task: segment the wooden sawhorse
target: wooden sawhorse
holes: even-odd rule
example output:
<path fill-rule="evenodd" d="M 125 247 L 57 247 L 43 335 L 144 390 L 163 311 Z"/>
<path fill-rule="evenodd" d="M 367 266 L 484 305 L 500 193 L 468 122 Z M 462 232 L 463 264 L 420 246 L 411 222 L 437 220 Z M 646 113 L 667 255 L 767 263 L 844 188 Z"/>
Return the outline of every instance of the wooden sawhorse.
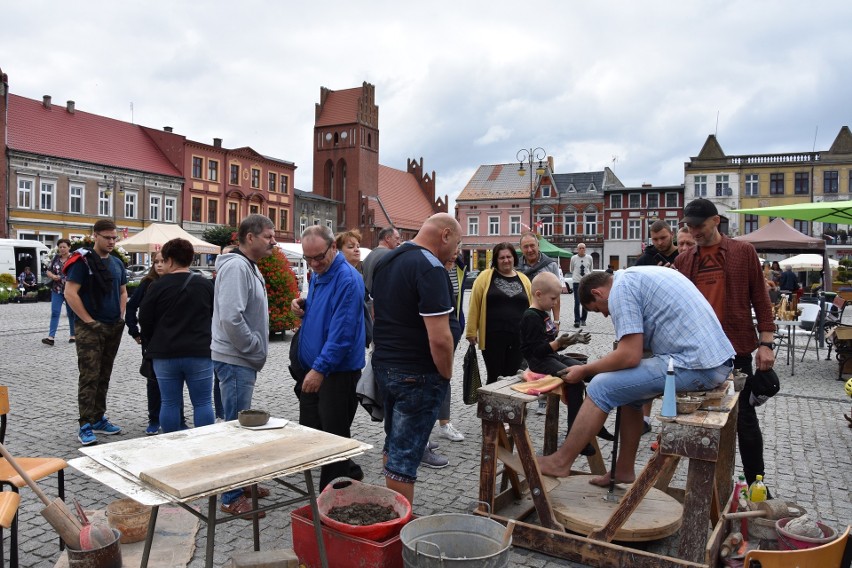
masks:
<path fill-rule="evenodd" d="M 730 381 L 725 383 L 728 393 L 713 407 L 687 415 L 679 415 L 674 421 L 663 424 L 659 448 L 628 490 L 606 524 L 585 537 L 567 533 L 555 517 L 525 423 L 527 405 L 538 397 L 513 391 L 510 386 L 522 380 L 518 377 L 510 377 L 479 389 L 477 414 L 482 421 L 482 444 L 479 500 L 490 507 L 491 517 L 501 522 L 516 521 L 513 539 L 514 544 L 572 561 L 615 568 L 630 564 L 632 568 L 716 566 L 725 524 L 720 515 L 729 505 L 733 487 L 734 459 L 738 393 L 733 392 Z M 684 510 L 678 557 L 665 556 L 611 543 L 613 536 L 636 509 L 653 486 L 683 502 Z M 512 487 L 497 491 L 496 482 L 498 448 L 506 444 L 505 425 L 508 425 L 524 471 L 525 483 L 521 484 L 509 474 Z M 681 457 L 689 460 L 686 489 L 668 487 Z M 522 522 L 531 512 L 528 507 L 512 506 L 520 490 L 528 489 L 539 524 Z M 594 474 L 606 473 L 599 452 L 590 461 Z M 548 419 L 553 420 L 559 410 L 551 409 L 555 395 L 549 395 Z M 559 425 L 547 422 L 546 436 L 552 436 Z M 546 453 L 549 444 L 555 444 L 555 440 L 545 440 Z M 477 513 L 488 514 L 482 506 Z"/>

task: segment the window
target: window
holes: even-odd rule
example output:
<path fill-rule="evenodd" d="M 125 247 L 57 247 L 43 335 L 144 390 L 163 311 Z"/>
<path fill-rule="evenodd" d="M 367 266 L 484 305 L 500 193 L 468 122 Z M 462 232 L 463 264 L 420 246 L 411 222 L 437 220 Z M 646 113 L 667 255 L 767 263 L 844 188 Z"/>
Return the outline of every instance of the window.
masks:
<path fill-rule="evenodd" d="M 150 210 L 149 218 L 152 220 L 160 220 L 160 214 L 161 196 L 156 196 L 152 195 L 150 198 Z"/>
<path fill-rule="evenodd" d="M 837 194 L 839 191 L 839 180 L 838 171 L 827 171 L 823 173 L 823 194 Z"/>
<path fill-rule="evenodd" d="M 563 234 L 566 236 L 575 236 L 577 233 L 576 229 L 577 225 L 577 216 L 575 211 L 566 211 L 563 215 Z"/>
<path fill-rule="evenodd" d="M 166 197 L 164 200 L 164 216 L 163 221 L 168 222 L 175 222 L 176 199 L 172 197 Z"/>
<path fill-rule="evenodd" d="M 233 202 L 228 202 L 228 227 L 237 227 L 238 208 L 238 204 Z"/>
<path fill-rule="evenodd" d="M 622 194 L 610 194 L 610 209 L 618 209 L 622 208 Z"/>
<path fill-rule="evenodd" d="M 332 230 L 333 230 L 333 224 L 331 219 L 326 219 L 326 227 Z"/>
<path fill-rule="evenodd" d="M 50 211 L 54 210 L 55 204 L 55 182 L 43 182 L 41 183 L 40 196 L 40 209 L 43 210 Z"/>
<path fill-rule="evenodd" d="M 694 197 L 707 197 L 707 175 L 696 175 L 694 178 Z"/>
<path fill-rule="evenodd" d="M 208 198 L 208 202 L 207 223 L 212 224 L 218 224 L 218 200 Z"/>
<path fill-rule="evenodd" d="M 797 230 L 806 235 L 809 235 L 809 221 L 803 220 L 794 220 L 793 227 Z"/>
<path fill-rule="evenodd" d="M 521 217 L 512 215 L 509 219 L 510 225 L 510 235 L 519 235 L 521 232 Z"/>
<path fill-rule="evenodd" d="M 627 240 L 641 240 L 641 221 L 638 219 L 629 219 L 628 222 L 628 229 Z"/>
<path fill-rule="evenodd" d="M 208 181 L 218 182 L 218 161 L 208 159 Z"/>
<path fill-rule="evenodd" d="M 618 219 L 611 219 L 610 222 L 609 235 L 609 239 L 616 240 L 621 240 L 623 237 L 623 229 L 622 220 Z"/>
<path fill-rule="evenodd" d="M 745 174 L 745 196 L 759 196 L 759 174 Z"/>
<path fill-rule="evenodd" d="M 203 198 L 199 197 L 191 197 L 191 221 L 200 223 L 202 219 Z"/>
<path fill-rule="evenodd" d="M 34 181 L 31 179 L 18 179 L 18 197 L 17 206 L 20 208 L 24 208 L 29 209 L 33 207 L 33 191 Z"/>
<path fill-rule="evenodd" d="M 500 235 L 500 220 L 499 216 L 489 216 L 488 221 L 489 226 L 488 231 L 489 235 Z"/>
<path fill-rule="evenodd" d="M 595 235 L 598 233 L 597 226 L 597 219 L 598 215 L 596 210 L 587 210 L 585 214 L 585 218 L 584 235 Z"/>
<path fill-rule="evenodd" d="M 551 196 L 551 186 L 549 185 L 542 185 L 540 186 L 541 190 L 541 197 L 543 198 L 547 198 Z"/>
<path fill-rule="evenodd" d="M 307 221 L 306 217 L 301 217 L 300 220 L 300 235 L 303 234 L 307 227 Z"/>
<path fill-rule="evenodd" d="M 732 191 L 729 185 L 729 175 L 716 175 L 716 196 L 727 196 L 732 195 Z"/>
<path fill-rule="evenodd" d="M 105 216 L 111 216 L 111 204 L 110 197 L 106 195 L 106 190 L 99 188 L 98 193 L 98 215 Z"/>
<path fill-rule="evenodd" d="M 469 236 L 478 236 L 479 232 L 479 219 L 476 217 L 468 217 L 468 230 L 467 232 Z"/>
<path fill-rule="evenodd" d="M 744 216 L 745 222 L 745 234 L 747 234 L 756 231 L 758 228 L 758 215 L 751 215 L 747 214 Z"/>
<path fill-rule="evenodd" d="M 656 209 L 660 207 L 659 194 L 657 193 L 648 193 L 646 196 L 646 209 Z"/>
<path fill-rule="evenodd" d="M 553 214 L 540 214 L 538 217 L 538 221 L 539 231 L 542 236 L 553 236 Z"/>
<path fill-rule="evenodd" d="M 137 214 L 136 206 L 137 204 L 137 192 L 125 192 L 124 199 L 124 217 L 130 219 L 136 218 Z"/>
<path fill-rule="evenodd" d="M 289 185 L 289 177 L 285 175 L 282 174 L 280 177 L 280 189 L 281 193 L 286 194 L 288 193 Z"/>
<path fill-rule="evenodd" d="M 796 172 L 794 175 L 794 193 L 797 195 L 807 195 L 810 193 L 809 172 Z"/>
<path fill-rule="evenodd" d="M 769 191 L 770 195 L 784 195 L 784 173 L 774 173 L 770 175 L 770 184 Z"/>
<path fill-rule="evenodd" d="M 665 194 L 665 204 L 666 208 L 677 208 L 679 205 L 678 193 L 674 192 L 670 192 Z"/>
<path fill-rule="evenodd" d="M 192 157 L 192 178 L 202 178 L 203 162 L 203 158 L 199 157 Z"/>
<path fill-rule="evenodd" d="M 272 222 L 273 226 L 274 227 L 275 227 L 276 221 L 276 214 L 277 210 L 273 208 L 269 208 L 268 213 L 267 215 Z"/>
<path fill-rule="evenodd" d="M 82 213 L 83 209 L 83 186 L 79 185 L 69 185 L 69 212 L 74 213 Z"/>
<path fill-rule="evenodd" d="M 251 215 L 259 214 L 259 206 L 257 205 L 250 205 L 249 207 L 249 211 Z"/>
<path fill-rule="evenodd" d="M 276 173 L 270 172 L 268 174 L 268 190 L 271 192 L 275 192 L 276 190 L 277 181 L 277 177 Z"/>
<path fill-rule="evenodd" d="M 259 189 L 260 187 L 260 170 L 252 167 L 251 172 L 251 187 Z"/>
<path fill-rule="evenodd" d="M 230 183 L 233 185 L 240 185 L 240 168 L 239 164 L 230 164 Z"/>
<path fill-rule="evenodd" d="M 677 219 L 669 219 L 668 222 L 670 230 L 671 231 L 673 235 L 677 235 L 679 228 L 679 220 Z"/>
<path fill-rule="evenodd" d="M 637 193 L 632 193 L 628 195 L 628 207 L 631 209 L 641 209 L 641 194 Z"/>
<path fill-rule="evenodd" d="M 279 230 L 283 231 L 287 231 L 289 223 L 288 214 L 289 213 L 287 209 L 281 209 L 280 211 L 279 226 Z"/>

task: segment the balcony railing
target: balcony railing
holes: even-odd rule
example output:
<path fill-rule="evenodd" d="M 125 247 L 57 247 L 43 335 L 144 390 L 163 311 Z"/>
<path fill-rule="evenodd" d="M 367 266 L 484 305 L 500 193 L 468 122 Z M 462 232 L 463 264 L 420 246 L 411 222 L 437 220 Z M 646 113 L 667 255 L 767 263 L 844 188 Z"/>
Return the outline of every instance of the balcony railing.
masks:
<path fill-rule="evenodd" d="M 728 164 L 737 166 L 758 165 L 811 162 L 820 160 L 820 153 L 796 153 L 794 154 L 770 154 L 742 156 L 729 156 L 727 159 Z"/>

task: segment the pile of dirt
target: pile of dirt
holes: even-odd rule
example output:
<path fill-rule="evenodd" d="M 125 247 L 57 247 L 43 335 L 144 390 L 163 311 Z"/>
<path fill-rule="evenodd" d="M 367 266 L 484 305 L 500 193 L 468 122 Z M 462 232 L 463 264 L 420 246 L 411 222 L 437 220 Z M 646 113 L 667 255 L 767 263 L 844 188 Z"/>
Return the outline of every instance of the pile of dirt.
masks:
<path fill-rule="evenodd" d="M 328 511 L 327 516 L 337 522 L 358 526 L 365 526 L 394 520 L 399 518 L 399 514 L 390 506 L 383 506 L 372 503 L 354 503 L 349 505 L 333 507 Z"/>

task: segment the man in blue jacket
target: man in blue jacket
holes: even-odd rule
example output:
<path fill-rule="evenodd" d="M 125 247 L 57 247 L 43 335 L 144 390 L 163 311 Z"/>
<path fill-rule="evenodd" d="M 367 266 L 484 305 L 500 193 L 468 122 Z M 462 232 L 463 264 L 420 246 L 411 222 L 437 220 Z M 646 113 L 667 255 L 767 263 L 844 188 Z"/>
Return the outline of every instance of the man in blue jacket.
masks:
<path fill-rule="evenodd" d="M 311 279 L 307 299 L 294 299 L 291 307 L 294 313 L 303 319 L 298 335 L 298 344 L 291 349 L 291 372 L 297 383 L 295 390 L 299 400 L 300 413 L 299 424 L 347 438 L 358 406 L 356 387 L 365 363 L 365 333 L 364 310 L 365 289 L 362 277 L 337 250 L 334 236 L 328 227 L 315 225 L 306 229 L 302 235 L 302 243 L 304 258 L 314 273 Z M 364 475 L 350 459 L 321 467 L 320 490 L 337 477 L 348 476 L 359 478 Z"/>

